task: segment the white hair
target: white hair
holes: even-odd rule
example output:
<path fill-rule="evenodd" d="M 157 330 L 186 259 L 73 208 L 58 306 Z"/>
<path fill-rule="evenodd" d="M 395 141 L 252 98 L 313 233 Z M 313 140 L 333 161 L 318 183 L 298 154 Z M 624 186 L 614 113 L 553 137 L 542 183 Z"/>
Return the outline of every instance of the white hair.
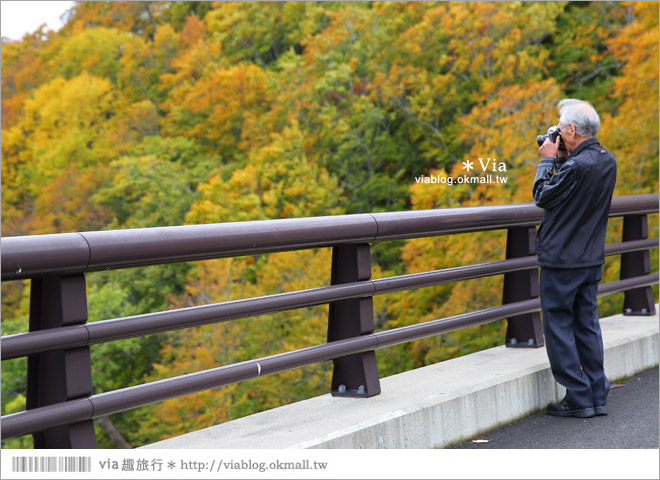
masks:
<path fill-rule="evenodd" d="M 577 134 L 583 137 L 595 136 L 599 129 L 600 125 L 600 119 L 598 114 L 591 104 L 581 100 L 573 99 L 563 99 L 557 105 L 560 115 L 560 122 L 567 125 L 571 123 L 575 126 Z"/>

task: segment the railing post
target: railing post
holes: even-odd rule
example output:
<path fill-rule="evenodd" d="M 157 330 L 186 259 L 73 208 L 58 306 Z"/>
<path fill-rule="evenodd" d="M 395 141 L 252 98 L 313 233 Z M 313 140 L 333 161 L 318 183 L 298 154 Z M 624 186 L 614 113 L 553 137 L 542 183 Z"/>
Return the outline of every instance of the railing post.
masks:
<path fill-rule="evenodd" d="M 518 348 L 537 348 L 544 346 L 543 330 L 539 311 L 527 314 L 519 315 L 507 319 L 506 346 Z M 507 304 L 539 297 L 539 284 L 538 269 L 512 272 L 504 274 L 504 281 L 502 303 Z M 514 227 L 508 229 L 507 235 L 506 254 L 507 259 L 529 256 L 535 254 L 536 227 Z"/>
<path fill-rule="evenodd" d="M 91 365 L 89 346 L 74 349 L 55 351 L 28 356 L 27 389 L 26 409 L 30 409 L 90 396 L 92 392 Z M 84 275 L 60 276 L 34 278 L 31 283 L 29 330 L 34 331 L 83 324 L 87 321 L 87 313 L 85 279 Z M 87 420 L 78 423 L 51 428 L 33 434 L 35 448 L 97 448 L 93 420 Z"/>
<path fill-rule="evenodd" d="M 380 394 L 380 385 L 376 359 L 374 350 L 352 355 L 332 360 L 334 365 L 331 390 L 332 396 L 358 397 L 370 397 Z M 360 336 L 374 332 L 373 297 L 368 298 L 345 300 L 330 303 L 329 308 L 328 333 L 327 338 L 328 342 Z M 367 280 L 371 278 L 370 246 L 365 244 L 334 246 L 332 260 L 331 285 Z"/>
<path fill-rule="evenodd" d="M 652 286 L 648 286 L 626 291 L 625 294 L 623 311 L 623 315 L 647 316 L 655 315 L 655 308 Z M 651 273 L 650 256 L 650 250 L 624 253 L 621 255 L 620 280 L 634 277 L 646 275 Z M 648 238 L 648 222 L 647 215 L 628 215 L 624 216 L 622 242 Z"/>

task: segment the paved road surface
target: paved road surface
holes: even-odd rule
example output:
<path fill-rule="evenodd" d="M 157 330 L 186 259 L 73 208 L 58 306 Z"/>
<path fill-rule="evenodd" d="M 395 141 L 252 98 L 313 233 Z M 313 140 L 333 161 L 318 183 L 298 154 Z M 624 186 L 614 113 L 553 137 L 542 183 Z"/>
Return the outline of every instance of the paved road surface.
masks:
<path fill-rule="evenodd" d="M 474 440 L 488 440 L 488 442 L 468 442 L 454 448 L 463 449 L 559 449 L 566 448 L 625 449 L 659 449 L 659 373 L 657 368 L 635 376 L 623 383 L 613 384 L 608 399 L 609 415 L 583 419 L 571 417 L 553 417 L 541 412 L 483 435 Z"/>

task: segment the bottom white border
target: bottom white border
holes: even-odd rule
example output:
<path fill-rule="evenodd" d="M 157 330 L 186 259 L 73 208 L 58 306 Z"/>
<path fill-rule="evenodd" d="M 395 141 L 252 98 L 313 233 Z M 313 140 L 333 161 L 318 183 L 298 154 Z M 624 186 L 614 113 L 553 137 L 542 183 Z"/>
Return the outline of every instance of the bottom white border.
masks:
<path fill-rule="evenodd" d="M 6 449 L 1 452 L 1 478 L 6 479 L 40 478 L 65 479 L 153 479 L 225 479 L 296 479 L 300 478 L 339 479 L 442 479 L 446 478 L 459 479 L 487 478 L 498 479 L 592 478 L 597 479 L 649 478 L 656 479 L 660 476 L 660 457 L 658 449 L 640 450 L 409 450 L 167 450 L 163 449 L 107 450 L 14 450 Z M 90 465 L 90 471 L 18 472 L 12 470 L 30 465 L 29 457 L 78 458 L 89 458 L 89 461 L 73 462 L 52 461 L 40 464 L 54 466 L 72 465 L 73 469 Z"/>

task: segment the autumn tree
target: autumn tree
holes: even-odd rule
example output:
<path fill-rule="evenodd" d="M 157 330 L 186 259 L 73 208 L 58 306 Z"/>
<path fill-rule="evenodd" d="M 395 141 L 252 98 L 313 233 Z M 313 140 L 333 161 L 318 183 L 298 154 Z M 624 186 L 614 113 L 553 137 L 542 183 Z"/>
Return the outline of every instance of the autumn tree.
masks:
<path fill-rule="evenodd" d="M 652 2 L 632 2 L 624 4 L 626 15 L 617 32 L 607 43 L 610 53 L 622 63 L 621 75 L 614 78 L 609 94 L 615 100 L 616 109 L 601 116 L 601 128 L 598 134 L 599 141 L 614 154 L 617 160 L 617 183 L 614 191 L 615 196 L 658 192 L 658 101 L 658 13 L 657 4 Z M 604 268 L 603 281 L 619 280 L 620 260 L 617 256 L 608 258 Z M 601 308 L 608 312 L 620 312 L 623 307 L 623 294 L 600 298 Z M 610 220 L 607 243 L 618 243 L 622 239 L 622 219 Z M 651 237 L 658 235 L 658 215 L 650 215 L 649 220 L 649 233 Z M 658 249 L 651 249 L 651 265 L 658 265 Z M 653 287 L 657 298 L 657 286 Z"/>
<path fill-rule="evenodd" d="M 63 28 L 63 33 L 69 34 L 78 32 L 95 27 L 101 27 L 112 28 L 126 32 L 132 33 L 146 40 L 153 40 L 159 26 L 162 22 L 161 17 L 167 2 L 144 1 L 140 2 L 126 1 L 77 1 L 74 6 L 67 14 L 67 20 Z"/>
<path fill-rule="evenodd" d="M 31 34 L 26 34 L 20 42 L 7 41 L 3 36 L 1 52 L 2 74 L 1 91 L 2 113 L 2 127 L 4 128 L 17 122 L 29 93 L 48 80 L 48 71 L 45 66 L 48 57 L 57 42 L 52 32 L 45 33 L 45 24 Z"/>

